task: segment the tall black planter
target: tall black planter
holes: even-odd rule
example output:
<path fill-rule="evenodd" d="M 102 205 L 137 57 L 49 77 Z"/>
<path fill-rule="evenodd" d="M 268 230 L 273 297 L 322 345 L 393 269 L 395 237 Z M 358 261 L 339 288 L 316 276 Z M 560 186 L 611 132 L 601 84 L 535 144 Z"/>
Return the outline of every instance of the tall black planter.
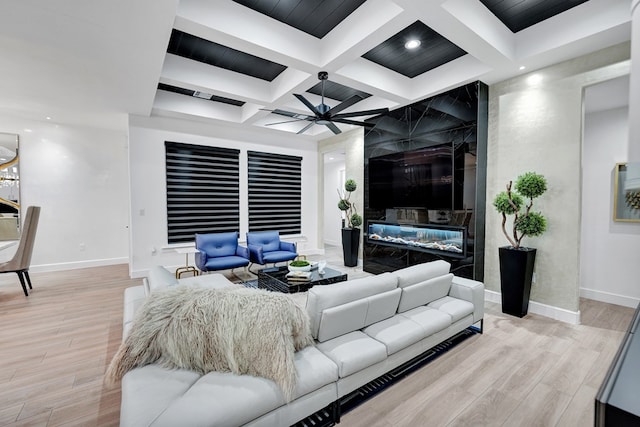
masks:
<path fill-rule="evenodd" d="M 350 267 L 357 266 L 359 245 L 360 237 L 360 228 L 342 228 L 342 235 L 343 255 L 344 265 Z"/>
<path fill-rule="evenodd" d="M 502 303 L 502 312 L 513 316 L 522 317 L 527 314 L 529 302 L 536 250 L 532 248 L 523 248 L 515 249 L 511 247 L 499 247 L 499 254 Z"/>

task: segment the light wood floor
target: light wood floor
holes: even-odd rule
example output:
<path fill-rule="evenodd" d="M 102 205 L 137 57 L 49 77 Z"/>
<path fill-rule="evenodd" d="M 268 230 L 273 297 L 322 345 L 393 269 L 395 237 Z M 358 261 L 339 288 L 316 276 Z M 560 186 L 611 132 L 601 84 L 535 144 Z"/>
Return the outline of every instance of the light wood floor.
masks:
<path fill-rule="evenodd" d="M 343 417 L 340 426 L 500 426 L 581 426 L 592 425 L 594 396 L 632 316 L 632 309 L 584 300 L 581 308 L 584 325 L 573 326 L 531 314 L 523 319 L 502 315 L 496 305 L 488 303 L 484 335 L 471 338 L 425 367 Z M 129 279 L 127 265 L 31 274 L 34 288 L 29 298 L 24 297 L 16 275 L 0 274 L 0 426 L 116 426 L 119 419 L 120 391 L 105 389 L 102 384 L 104 371 L 120 342 L 123 289 L 140 283 L 140 279 Z M 328 255 L 329 264 L 341 269 L 339 257 Z M 349 270 L 350 277 L 367 275 L 355 267 Z"/>

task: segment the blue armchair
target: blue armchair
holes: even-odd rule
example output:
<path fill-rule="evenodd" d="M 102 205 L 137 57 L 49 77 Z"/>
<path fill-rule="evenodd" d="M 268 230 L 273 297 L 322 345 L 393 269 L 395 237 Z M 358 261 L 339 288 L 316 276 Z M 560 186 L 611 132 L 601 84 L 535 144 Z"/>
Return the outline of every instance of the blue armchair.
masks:
<path fill-rule="evenodd" d="M 249 251 L 249 256 L 251 263 L 256 263 L 262 265 L 269 263 L 274 263 L 293 260 L 298 256 L 295 243 L 281 241 L 279 235 L 279 231 L 265 231 L 261 232 L 249 232 L 246 234 L 247 240 L 247 244 Z"/>
<path fill-rule="evenodd" d="M 238 232 L 224 232 L 220 233 L 195 234 L 195 247 L 198 251 L 195 255 L 196 266 L 203 272 L 231 269 L 248 266 L 249 262 L 249 252 L 247 248 L 238 245 Z"/>

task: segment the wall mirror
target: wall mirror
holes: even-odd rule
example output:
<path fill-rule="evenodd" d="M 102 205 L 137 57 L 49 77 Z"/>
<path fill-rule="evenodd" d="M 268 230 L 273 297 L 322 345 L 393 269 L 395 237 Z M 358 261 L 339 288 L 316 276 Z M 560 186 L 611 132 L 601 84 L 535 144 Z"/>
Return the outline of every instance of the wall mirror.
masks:
<path fill-rule="evenodd" d="M 614 221 L 633 222 L 640 222 L 640 163 L 618 163 L 615 168 L 614 175 L 615 175 L 614 186 Z"/>
<path fill-rule="evenodd" d="M 20 230 L 20 211 L 19 180 L 19 152 L 18 150 L 19 138 L 18 134 L 6 133 L 0 132 L 0 241 L 19 240 Z"/>

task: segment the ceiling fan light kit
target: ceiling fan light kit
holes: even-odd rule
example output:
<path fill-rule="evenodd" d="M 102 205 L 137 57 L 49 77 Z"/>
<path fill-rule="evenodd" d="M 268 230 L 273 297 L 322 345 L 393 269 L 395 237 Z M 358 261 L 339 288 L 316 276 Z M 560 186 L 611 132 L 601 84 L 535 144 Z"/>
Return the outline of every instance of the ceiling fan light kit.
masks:
<path fill-rule="evenodd" d="M 270 110 L 273 114 L 277 114 L 293 118 L 294 120 L 267 124 L 268 126 L 299 121 L 307 121 L 311 122 L 296 133 L 302 134 L 316 124 L 325 126 L 335 134 L 341 133 L 341 131 L 334 123 L 341 123 L 359 126 L 373 126 L 373 124 L 352 120 L 347 118 L 385 114 L 389 112 L 389 108 L 383 108 L 338 114 L 342 111 L 352 106 L 365 98 L 359 95 L 353 95 L 332 108 L 324 102 L 324 83 L 328 78 L 328 72 L 321 70 L 318 74 L 318 78 L 321 82 L 321 102 L 318 106 L 314 105 L 302 95 L 298 94 L 293 95 L 304 104 L 314 115 L 305 115 L 278 109 L 274 110 Z"/>

